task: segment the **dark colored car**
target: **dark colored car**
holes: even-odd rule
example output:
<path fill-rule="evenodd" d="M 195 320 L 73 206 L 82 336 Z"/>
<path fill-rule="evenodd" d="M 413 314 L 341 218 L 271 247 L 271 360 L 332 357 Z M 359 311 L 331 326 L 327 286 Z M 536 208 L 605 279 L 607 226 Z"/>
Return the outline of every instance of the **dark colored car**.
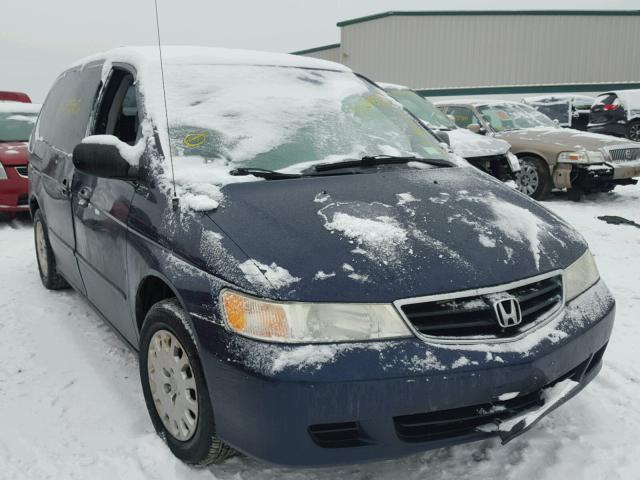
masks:
<path fill-rule="evenodd" d="M 598 96 L 591 108 L 588 129 L 590 132 L 607 134 L 627 138 L 634 141 L 640 141 L 640 90 L 624 90 L 604 93 Z"/>
<path fill-rule="evenodd" d="M 590 110 L 595 100 L 593 97 L 578 95 L 563 95 L 552 95 L 524 98 L 521 102 L 533 107 L 551 119 L 558 122 L 559 126 L 570 128 L 577 130 L 586 131 L 589 122 Z"/>
<path fill-rule="evenodd" d="M 27 143 L 37 117 L 40 105 L 10 101 L 0 101 L 0 214 L 12 216 L 19 212 L 28 212 L 28 179 L 27 164 L 28 160 Z"/>
<path fill-rule="evenodd" d="M 582 237 L 543 206 L 444 151 L 433 136 L 380 89 L 338 64 L 297 56 L 188 47 L 163 48 L 169 120 L 167 129 L 157 50 L 143 47 L 120 49 L 85 59 L 57 79 L 44 105 L 30 144 L 31 205 L 40 278 L 48 289 L 75 287 L 139 355 L 142 387 L 153 425 L 177 457 L 194 466 L 220 461 L 237 450 L 271 463 L 294 465 L 327 465 L 389 458 L 498 435 L 507 442 L 581 390 L 598 373 L 614 320 L 615 304 Z"/>

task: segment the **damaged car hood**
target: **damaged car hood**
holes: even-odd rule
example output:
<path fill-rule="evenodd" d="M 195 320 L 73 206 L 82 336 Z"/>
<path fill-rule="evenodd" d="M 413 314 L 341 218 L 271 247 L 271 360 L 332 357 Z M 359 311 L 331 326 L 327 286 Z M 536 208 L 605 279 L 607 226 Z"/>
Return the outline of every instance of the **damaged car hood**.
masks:
<path fill-rule="evenodd" d="M 255 293 L 272 298 L 305 301 L 386 302 L 399 299 L 503 284 L 567 267 L 588 248 L 581 236 L 556 216 L 538 204 L 487 175 L 467 167 L 424 169 L 398 167 L 377 173 L 354 174 L 232 184 L 223 188 L 224 200 L 218 209 L 208 214 L 217 229 L 226 235 L 224 242 L 236 251 L 236 265 L 231 268 L 240 285 L 251 285 Z"/>

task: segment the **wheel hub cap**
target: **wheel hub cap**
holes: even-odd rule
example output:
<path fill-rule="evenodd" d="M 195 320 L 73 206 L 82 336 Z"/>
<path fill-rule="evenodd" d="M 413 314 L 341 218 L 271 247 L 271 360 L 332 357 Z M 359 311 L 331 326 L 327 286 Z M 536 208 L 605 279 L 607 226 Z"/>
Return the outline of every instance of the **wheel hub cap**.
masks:
<path fill-rule="evenodd" d="M 177 338 L 170 332 L 166 330 L 160 330 L 152 336 L 148 351 L 148 369 L 149 385 L 156 410 L 165 427 L 177 440 L 186 441 L 190 439 L 195 432 L 198 421 L 198 394 L 192 366 L 184 348 Z"/>
<path fill-rule="evenodd" d="M 516 175 L 516 179 L 518 190 L 527 195 L 531 197 L 538 187 L 539 181 L 538 173 L 536 169 L 533 165 L 528 162 L 522 162 L 520 171 Z"/>
<path fill-rule="evenodd" d="M 35 225 L 36 243 L 36 248 L 38 264 L 42 273 L 44 277 L 48 277 L 48 269 L 47 254 L 46 243 L 42 223 L 38 221 Z"/>

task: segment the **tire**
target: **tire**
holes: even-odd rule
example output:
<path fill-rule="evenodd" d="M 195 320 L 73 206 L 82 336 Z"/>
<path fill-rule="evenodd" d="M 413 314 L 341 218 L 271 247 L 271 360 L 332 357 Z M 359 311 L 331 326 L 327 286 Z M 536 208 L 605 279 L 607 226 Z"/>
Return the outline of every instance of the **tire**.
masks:
<path fill-rule="evenodd" d="M 516 182 L 518 190 L 527 195 L 537 200 L 543 200 L 549 196 L 553 185 L 552 179 L 547 164 L 541 158 L 530 156 L 525 156 L 520 158 L 521 169 L 516 175 Z"/>
<path fill-rule="evenodd" d="M 626 137 L 631 140 L 634 141 L 640 142 L 640 121 L 633 121 L 628 125 L 627 129 L 627 133 Z"/>
<path fill-rule="evenodd" d="M 69 288 L 69 284 L 66 281 L 58 272 L 55 257 L 51 248 L 48 235 L 48 229 L 41 210 L 37 210 L 34 216 L 33 224 L 34 226 L 34 240 L 39 273 L 41 281 L 44 287 L 50 290 L 59 290 Z"/>
<path fill-rule="evenodd" d="M 579 187 L 575 187 L 567 190 L 569 200 L 573 201 L 574 202 L 581 202 L 584 198 L 584 197 L 587 192 L 583 189 Z"/>
<path fill-rule="evenodd" d="M 235 453 L 233 449 L 216 437 L 213 410 L 198 354 L 196 345 L 188 329 L 188 319 L 176 298 L 161 301 L 152 306 L 145 318 L 141 333 L 139 356 L 140 376 L 146 405 L 156 432 L 167 444 L 174 455 L 187 464 L 197 467 L 204 467 L 211 464 L 220 463 Z M 185 375 L 175 375 L 176 371 Z M 175 419 L 179 417 L 180 426 Z M 181 412 L 177 415 L 176 410 Z"/>

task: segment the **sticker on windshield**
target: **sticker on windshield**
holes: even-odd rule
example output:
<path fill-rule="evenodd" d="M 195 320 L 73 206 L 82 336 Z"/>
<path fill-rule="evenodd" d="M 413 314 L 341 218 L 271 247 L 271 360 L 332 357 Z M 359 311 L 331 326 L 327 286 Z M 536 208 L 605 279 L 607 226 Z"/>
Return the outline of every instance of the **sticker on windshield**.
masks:
<path fill-rule="evenodd" d="M 510 117 L 508 113 L 502 110 L 497 110 L 497 117 L 501 120 L 510 120 Z"/>
<path fill-rule="evenodd" d="M 184 137 L 183 142 L 184 146 L 188 148 L 197 148 L 201 146 L 206 143 L 209 133 L 210 132 L 201 132 L 189 134 Z"/>

